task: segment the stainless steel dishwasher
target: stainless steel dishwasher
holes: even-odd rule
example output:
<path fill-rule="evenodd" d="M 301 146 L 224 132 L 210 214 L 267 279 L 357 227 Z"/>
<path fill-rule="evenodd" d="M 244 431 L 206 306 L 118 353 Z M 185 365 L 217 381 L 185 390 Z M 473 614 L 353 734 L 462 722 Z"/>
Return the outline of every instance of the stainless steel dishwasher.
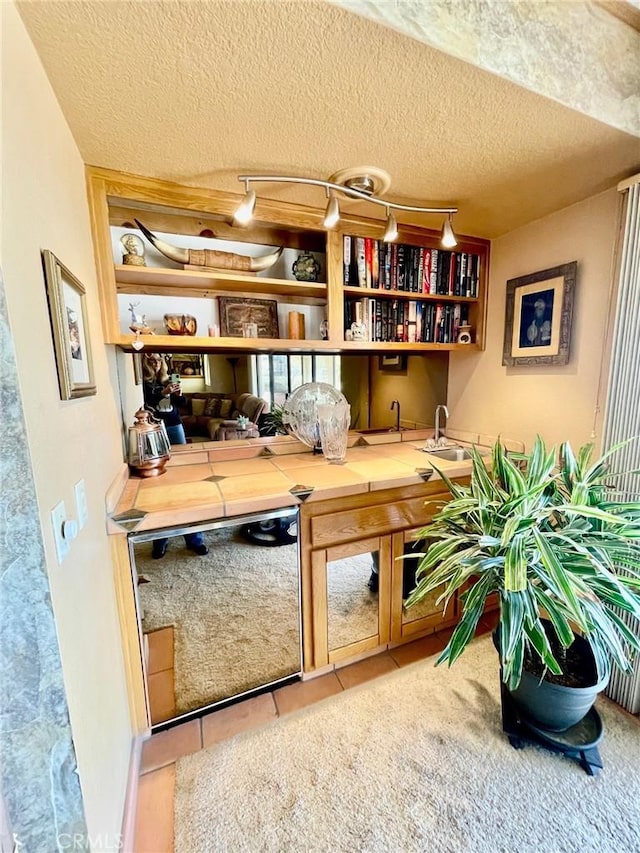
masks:
<path fill-rule="evenodd" d="M 143 667 L 149 712 L 155 730 L 301 676 L 301 650 L 298 518 L 297 507 L 287 508 L 196 525 L 130 534 L 129 541 Z M 203 531 L 208 554 L 199 555 L 190 550 L 183 534 Z M 168 536 L 168 548 L 161 559 L 152 558 L 152 541 Z"/>

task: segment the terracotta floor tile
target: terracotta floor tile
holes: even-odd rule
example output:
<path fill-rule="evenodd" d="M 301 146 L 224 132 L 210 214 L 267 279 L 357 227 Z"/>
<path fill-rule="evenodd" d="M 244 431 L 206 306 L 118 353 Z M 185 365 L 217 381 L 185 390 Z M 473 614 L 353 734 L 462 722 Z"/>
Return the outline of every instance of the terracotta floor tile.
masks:
<path fill-rule="evenodd" d="M 397 669 L 397 662 L 386 652 L 336 670 L 337 677 L 344 689 L 348 689 L 357 685 L 373 679 L 381 675 Z"/>
<path fill-rule="evenodd" d="M 341 692 L 343 688 L 334 672 L 329 674 L 305 681 L 298 682 L 276 690 L 273 694 L 278 713 L 282 715 L 307 706 L 327 697 Z"/>
<path fill-rule="evenodd" d="M 170 669 L 155 673 L 148 676 L 148 690 L 152 724 L 158 723 L 169 719 L 175 715 L 174 669 Z"/>
<path fill-rule="evenodd" d="M 174 853 L 174 808 L 175 766 L 174 764 L 141 776 L 139 780 L 134 848 L 136 853 Z"/>
<path fill-rule="evenodd" d="M 439 653 L 444 649 L 451 635 L 451 631 L 442 631 L 437 633 L 391 649 L 389 653 L 400 667 Z"/>
<path fill-rule="evenodd" d="M 151 631 L 145 635 L 148 642 L 149 655 L 147 669 L 149 675 L 165 670 L 174 668 L 174 628 L 173 625 Z"/>
<path fill-rule="evenodd" d="M 204 749 L 212 745 L 246 730 L 263 725 L 277 718 L 277 712 L 272 693 L 265 693 L 207 715 L 202 718 L 203 738 Z"/>
<path fill-rule="evenodd" d="M 180 757 L 197 751 L 202 748 L 202 742 L 200 720 L 195 719 L 154 735 L 143 743 L 140 773 L 144 774 L 174 762 Z"/>

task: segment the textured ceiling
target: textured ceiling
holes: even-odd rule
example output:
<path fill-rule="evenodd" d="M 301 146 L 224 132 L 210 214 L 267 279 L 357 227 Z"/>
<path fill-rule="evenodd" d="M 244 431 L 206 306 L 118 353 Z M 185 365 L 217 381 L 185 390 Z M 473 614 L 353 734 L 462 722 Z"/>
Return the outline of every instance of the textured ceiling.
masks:
<path fill-rule="evenodd" d="M 371 163 L 387 170 L 393 178 L 388 198 L 421 204 L 454 203 L 461 208 L 455 223 L 460 232 L 493 237 L 602 190 L 639 169 L 640 140 L 400 34 L 325 2 L 267 0 L 122 2 L 48 0 L 44 2 L 19 2 L 19 7 L 86 163 L 203 186 L 239 191 L 238 172 L 285 173 L 325 178 L 342 167 Z M 257 190 L 264 196 L 324 205 L 322 191 L 265 184 Z M 435 228 L 438 219 L 424 216 L 420 221 Z"/>

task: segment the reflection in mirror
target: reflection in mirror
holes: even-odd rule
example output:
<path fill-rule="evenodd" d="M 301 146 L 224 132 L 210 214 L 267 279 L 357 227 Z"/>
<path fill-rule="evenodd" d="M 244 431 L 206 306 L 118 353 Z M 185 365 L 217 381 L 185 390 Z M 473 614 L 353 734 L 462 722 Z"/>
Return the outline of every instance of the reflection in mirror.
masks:
<path fill-rule="evenodd" d="M 284 527 L 292 531 L 297 512 L 293 509 L 289 518 L 278 523 L 268 515 L 259 523 L 234 523 L 205 531 L 203 537 L 209 553 L 201 556 L 188 549 L 183 535 L 169 536 L 165 555 L 160 559 L 152 559 L 153 542 L 135 542 L 133 546 L 137 595 L 152 723 L 156 724 L 301 672 L 297 544 L 293 535 L 283 535 Z M 256 527 L 260 528 L 262 536 L 255 535 Z"/>
<path fill-rule="evenodd" d="M 378 564 L 379 552 L 371 552 L 367 551 L 327 562 L 328 647 L 331 651 L 361 640 L 378 635 L 379 631 L 378 598 L 377 589 L 373 590 L 370 585 L 370 580 L 374 566 Z"/>
<path fill-rule="evenodd" d="M 438 598 L 444 590 L 444 585 L 431 593 L 425 598 L 409 609 L 403 607 L 402 620 L 404 624 L 442 612 L 442 604 L 436 604 Z M 420 557 L 414 556 L 408 556 L 402 561 L 403 569 L 403 588 L 402 597 L 404 603 L 416 585 L 416 574 L 420 561 Z M 424 541 L 411 541 L 405 543 L 403 552 L 406 556 L 427 550 Z"/>
<path fill-rule="evenodd" d="M 377 356 L 318 353 L 314 356 L 294 353 L 277 353 L 269 355 L 256 355 L 229 351 L 199 354 L 187 352 L 169 354 L 170 373 L 178 373 L 183 394 L 235 399 L 237 395 L 247 392 L 265 400 L 270 406 L 282 404 L 286 395 L 306 381 L 328 381 L 340 389 L 350 404 L 352 430 L 372 429 L 391 430 L 396 429 L 396 416 L 390 409 L 391 400 L 401 402 L 401 428 L 425 428 L 433 425 L 433 414 L 436 405 L 447 398 L 448 353 L 409 356 L 405 375 L 389 374 L 379 370 Z M 141 355 L 117 351 L 117 361 L 123 425 L 126 431 L 142 401 Z M 205 430 L 190 431 L 186 424 L 187 440 L 210 440 Z M 146 335 L 144 351 L 152 351 L 154 337 Z M 193 414 L 189 404 L 185 413 Z"/>

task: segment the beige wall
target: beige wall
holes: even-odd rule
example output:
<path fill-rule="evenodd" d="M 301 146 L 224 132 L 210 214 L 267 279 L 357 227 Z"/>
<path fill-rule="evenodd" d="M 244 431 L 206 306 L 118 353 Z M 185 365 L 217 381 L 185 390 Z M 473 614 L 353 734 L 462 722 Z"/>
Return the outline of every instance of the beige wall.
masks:
<path fill-rule="evenodd" d="M 447 369 L 448 355 L 444 353 L 433 353 L 423 356 L 409 356 L 406 373 L 379 371 L 377 355 L 371 358 L 371 409 L 370 426 L 375 427 L 395 424 L 396 411 L 391 411 L 390 407 L 392 400 L 399 400 L 401 407 L 401 424 L 408 427 L 433 425 L 436 405 L 446 402 L 447 384 Z"/>
<path fill-rule="evenodd" d="M 104 493 L 122 464 L 119 417 L 113 382 L 116 373 L 113 352 L 107 352 L 102 341 L 82 160 L 14 4 L 3 3 L 2 136 L 3 206 L 2 260 L 9 316 L 14 341 L 25 416 L 69 708 L 89 833 L 115 845 L 115 835 L 120 832 L 131 742 L 131 733 L 109 550 L 105 529 Z M 51 249 L 86 286 L 97 392 L 97 396 L 65 402 L 60 401 L 40 255 L 41 248 Z M 76 516 L 73 486 L 81 477 L 85 479 L 89 519 L 62 565 L 57 564 L 49 510 L 63 498 L 69 516 Z"/>
<path fill-rule="evenodd" d="M 612 189 L 514 231 L 492 242 L 486 350 L 482 353 L 453 353 L 450 361 L 448 399 L 451 427 L 521 439 L 530 446 L 537 432 L 550 444 L 568 440 L 576 447 L 590 440 L 600 441 L 600 417 L 595 431 L 594 422 L 612 277 L 612 266 L 618 225 L 619 193 Z M 503 367 L 502 359 L 506 283 L 509 279 L 575 260 L 579 263 L 569 364 L 565 366 Z"/>

